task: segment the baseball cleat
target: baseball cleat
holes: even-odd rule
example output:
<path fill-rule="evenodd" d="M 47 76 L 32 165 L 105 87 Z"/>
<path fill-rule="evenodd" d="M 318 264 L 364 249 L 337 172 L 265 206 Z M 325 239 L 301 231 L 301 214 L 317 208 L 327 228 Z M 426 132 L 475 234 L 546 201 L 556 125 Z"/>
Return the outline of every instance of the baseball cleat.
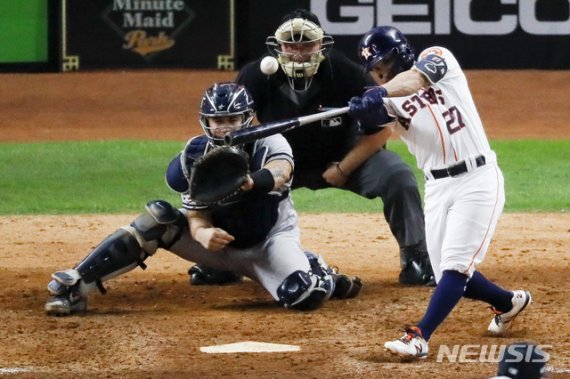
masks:
<path fill-rule="evenodd" d="M 53 296 L 48 299 L 44 307 L 45 311 L 48 315 L 55 316 L 64 316 L 69 315 L 72 313 L 82 312 L 86 311 L 87 307 L 87 299 L 84 297 L 74 297 L 70 294 L 62 296 Z"/>
<path fill-rule="evenodd" d="M 418 285 L 435 286 L 436 284 L 433 269 L 427 252 L 416 251 L 418 252 L 412 252 L 401 250 L 400 253 L 400 261 L 401 271 L 398 279 L 400 284 L 409 285 Z"/>
<path fill-rule="evenodd" d="M 405 334 L 399 339 L 387 342 L 384 344 L 384 348 L 393 354 L 405 358 L 413 358 L 426 359 L 429 350 L 427 341 L 423 337 L 421 331 L 418 327 L 414 326 L 412 327 L 408 327 L 404 330 Z"/>
<path fill-rule="evenodd" d="M 335 288 L 332 296 L 333 298 L 344 299 L 353 298 L 358 296 L 362 289 L 362 282 L 360 278 L 356 276 L 355 277 L 351 277 L 347 275 L 333 273 L 332 276 L 335 284 Z"/>
<path fill-rule="evenodd" d="M 242 276 L 234 273 L 230 271 L 226 271 L 214 269 L 206 266 L 196 264 L 188 270 L 189 278 L 190 285 L 221 285 L 238 283 L 242 280 Z"/>
<path fill-rule="evenodd" d="M 513 292 L 512 302 L 513 306 L 510 311 L 502 313 L 491 307 L 491 310 L 496 314 L 493 318 L 488 328 L 488 332 L 493 335 L 499 336 L 508 331 L 517 315 L 521 313 L 532 301 L 531 295 L 528 291 L 518 290 Z"/>

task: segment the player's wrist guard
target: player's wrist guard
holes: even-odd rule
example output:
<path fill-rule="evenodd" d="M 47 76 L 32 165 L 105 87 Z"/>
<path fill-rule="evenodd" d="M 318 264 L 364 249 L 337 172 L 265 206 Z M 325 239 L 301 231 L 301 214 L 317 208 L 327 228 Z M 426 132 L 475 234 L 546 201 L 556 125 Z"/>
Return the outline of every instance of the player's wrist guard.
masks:
<path fill-rule="evenodd" d="M 275 181 L 273 175 L 270 170 L 266 168 L 261 169 L 251 174 L 251 178 L 254 184 L 251 190 L 252 192 L 263 193 L 267 193 L 274 189 Z"/>

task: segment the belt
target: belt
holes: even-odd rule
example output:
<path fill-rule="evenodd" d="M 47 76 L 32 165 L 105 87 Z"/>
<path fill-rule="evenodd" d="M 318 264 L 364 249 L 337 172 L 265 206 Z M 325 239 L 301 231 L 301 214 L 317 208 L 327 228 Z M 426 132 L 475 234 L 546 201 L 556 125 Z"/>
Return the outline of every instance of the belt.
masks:
<path fill-rule="evenodd" d="M 439 179 L 449 177 L 455 177 L 467 172 L 468 168 L 465 161 L 461 161 L 461 162 L 444 169 L 432 170 L 430 172 L 434 179 Z M 486 160 L 484 155 L 480 155 L 475 158 L 476 167 L 480 167 L 486 165 Z"/>

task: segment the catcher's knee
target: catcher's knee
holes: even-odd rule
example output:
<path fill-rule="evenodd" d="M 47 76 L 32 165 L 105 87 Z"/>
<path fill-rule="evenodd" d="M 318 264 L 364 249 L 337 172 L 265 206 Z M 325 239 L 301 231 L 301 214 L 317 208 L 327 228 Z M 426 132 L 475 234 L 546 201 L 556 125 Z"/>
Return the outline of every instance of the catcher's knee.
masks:
<path fill-rule="evenodd" d="M 293 308 L 301 310 L 311 310 L 319 308 L 323 304 L 331 297 L 334 286 L 331 276 L 321 278 L 303 271 L 299 270 L 289 275 L 282 283 L 278 289 L 277 294 L 280 301 L 286 308 Z"/>
<path fill-rule="evenodd" d="M 187 219 L 180 211 L 167 202 L 162 200 L 148 202 L 145 208 L 147 212 L 137 217 L 129 226 L 122 228 L 133 234 L 141 246 L 149 255 L 153 255 L 157 248 L 163 248 L 168 249 L 179 239 L 182 233 L 187 227 Z"/>

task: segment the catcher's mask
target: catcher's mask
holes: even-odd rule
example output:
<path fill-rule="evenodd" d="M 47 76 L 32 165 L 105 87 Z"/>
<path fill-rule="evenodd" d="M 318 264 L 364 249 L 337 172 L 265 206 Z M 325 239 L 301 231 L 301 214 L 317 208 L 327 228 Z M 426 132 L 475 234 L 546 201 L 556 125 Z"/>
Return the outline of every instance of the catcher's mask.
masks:
<path fill-rule="evenodd" d="M 380 26 L 372 29 L 363 36 L 358 45 L 358 55 L 368 71 L 372 70 L 380 61 L 390 62 L 391 66 L 388 78 L 391 79 L 396 75 L 411 68 L 415 60 L 415 55 L 413 49 L 403 34 L 396 28 L 389 26 Z"/>
<path fill-rule="evenodd" d="M 270 53 L 276 57 L 282 69 L 287 76 L 291 88 L 296 91 L 304 91 L 310 87 L 313 77 L 317 72 L 321 62 L 325 59 L 325 54 L 332 46 L 334 42 L 332 36 L 325 35 L 317 16 L 304 9 L 298 9 L 283 17 L 282 23 L 277 29 L 274 35 L 266 38 L 266 45 Z"/>
<path fill-rule="evenodd" d="M 209 119 L 221 117 L 231 118 L 237 116 L 241 119 L 238 125 L 228 126 L 227 132 L 239 130 L 250 126 L 253 120 L 254 112 L 253 108 L 254 104 L 253 99 L 244 86 L 231 82 L 223 82 L 215 84 L 206 90 L 202 98 L 200 110 L 200 123 L 211 145 L 216 146 L 220 146 L 224 145 L 224 135 L 215 135 L 214 130 L 214 125 L 210 125 Z"/>

